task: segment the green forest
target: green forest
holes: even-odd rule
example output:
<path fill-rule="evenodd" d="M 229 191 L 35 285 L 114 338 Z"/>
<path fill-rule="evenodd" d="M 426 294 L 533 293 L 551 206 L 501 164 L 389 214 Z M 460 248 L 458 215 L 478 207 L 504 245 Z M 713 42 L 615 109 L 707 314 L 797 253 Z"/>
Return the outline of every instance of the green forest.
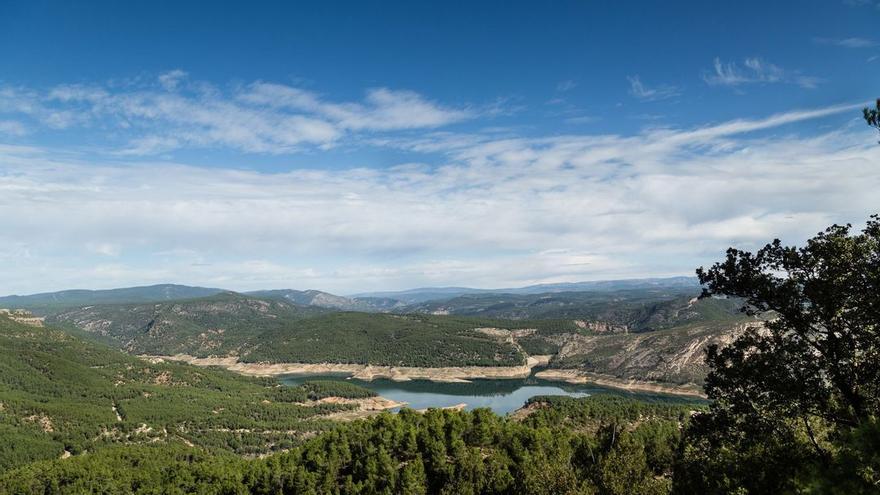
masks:
<path fill-rule="evenodd" d="M 299 437 L 324 430 L 334 425 L 325 415 L 351 409 L 353 405 L 314 402 L 325 397 L 359 398 L 373 396 L 372 392 L 348 383 L 315 381 L 296 387 L 282 387 L 273 379 L 251 378 L 220 370 L 170 363 L 150 363 L 110 348 L 74 337 L 58 330 L 28 326 L 0 316 L 0 439 L 0 469 L 6 469 L 39 459 L 53 459 L 68 454 L 75 456 L 107 445 L 123 443 L 174 442 L 246 455 L 257 455 L 290 447 Z"/>
<path fill-rule="evenodd" d="M 201 357 L 216 355 L 237 355 L 242 362 L 293 362 L 316 363 L 326 362 L 429 367 L 458 366 L 508 366 L 525 364 L 525 356 L 516 346 L 473 330 L 482 327 L 513 329 L 534 328 L 543 334 L 580 331 L 571 320 L 526 320 L 518 321 L 481 318 L 409 314 L 405 315 L 352 312 L 331 312 L 322 308 L 297 306 L 282 300 L 271 299 L 263 300 L 231 292 L 205 298 L 154 304 L 95 305 L 59 313 L 47 318 L 47 323 L 64 328 L 72 333 L 138 354 L 159 355 L 188 354 Z"/>
<path fill-rule="evenodd" d="M 41 462 L 12 471 L 0 478 L 0 487 L 11 493 L 72 493 L 100 488 L 103 493 L 386 493 L 424 494 L 511 493 L 667 493 L 680 423 L 689 415 L 685 407 L 656 407 L 613 397 L 594 397 L 570 403 L 543 405 L 521 421 L 507 420 L 482 409 L 470 413 L 436 410 L 421 414 L 408 410 L 338 427 L 290 451 L 261 460 L 247 461 L 228 455 L 209 456 L 180 446 L 159 448 L 155 446 L 115 447 L 62 462 Z M 565 425 L 554 424 L 561 415 L 569 419 Z"/>

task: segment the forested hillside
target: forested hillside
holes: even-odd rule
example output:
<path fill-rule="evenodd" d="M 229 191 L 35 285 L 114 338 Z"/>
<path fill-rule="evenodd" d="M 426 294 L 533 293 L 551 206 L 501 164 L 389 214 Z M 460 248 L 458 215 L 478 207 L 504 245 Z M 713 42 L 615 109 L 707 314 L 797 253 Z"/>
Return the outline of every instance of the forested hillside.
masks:
<path fill-rule="evenodd" d="M 227 371 L 169 363 L 148 363 L 99 344 L 87 342 L 55 329 L 27 326 L 0 315 L 0 471 L 37 459 L 51 459 L 71 454 L 76 455 L 112 444 L 147 443 L 154 442 L 186 444 L 244 454 L 257 454 L 287 448 L 309 435 L 329 427 L 324 415 L 356 408 L 354 404 L 314 402 L 329 396 L 364 397 L 373 395 L 370 391 L 345 383 L 322 382 L 308 383 L 300 387 L 280 387 L 276 381 L 244 377 Z"/>
<path fill-rule="evenodd" d="M 511 494 L 607 493 L 612 494 L 661 494 L 669 491 L 675 450 L 682 425 L 691 414 L 689 406 L 663 406 L 606 396 L 576 400 L 535 399 L 523 421 L 501 418 L 484 409 L 469 413 L 435 410 L 420 415 L 407 409 L 396 415 L 384 414 L 371 420 L 340 426 L 289 451 L 263 460 L 248 461 L 224 455 L 207 456 L 201 451 L 182 446 L 158 449 L 151 446 L 113 448 L 59 462 L 37 463 L 0 476 L 0 489 L 20 494 L 36 494 L 51 490 L 70 492 L 83 489 L 105 493 L 293 493 Z"/>
<path fill-rule="evenodd" d="M 347 425 L 332 421 L 332 415 L 358 406 L 344 400 L 323 401 L 327 396 L 355 399 L 371 396 L 371 392 L 344 382 L 308 382 L 298 387 L 280 387 L 274 380 L 246 378 L 224 371 L 167 363 L 150 363 L 51 328 L 28 326 L 0 316 L 0 466 L 7 472 L 0 477 L 0 493 L 74 493 L 78 491 L 113 493 L 232 493 L 319 492 L 374 493 L 388 489 L 404 493 L 462 493 L 474 490 L 487 493 L 547 493 L 546 488 L 579 490 L 634 481 L 647 493 L 662 493 L 669 485 L 671 461 L 681 426 L 694 406 L 651 404 L 611 396 L 583 399 L 535 398 L 517 418 L 503 419 L 484 409 L 471 413 L 435 410 L 424 415 L 408 412 Z M 290 449 L 265 460 L 245 460 L 257 454 Z M 648 445 L 647 455 L 637 454 Z"/>
<path fill-rule="evenodd" d="M 540 328 L 550 332 L 575 332 L 579 330 L 574 322 L 553 320 L 531 321 L 509 321 L 486 319 L 346 312 L 333 312 L 312 306 L 300 306 L 277 299 L 262 299 L 230 293 L 207 298 L 154 304 L 130 305 L 97 305 L 61 312 L 50 317 L 45 321 L 98 338 L 135 354 L 168 355 L 182 353 L 197 356 L 236 356 L 244 362 L 329 362 L 432 367 L 473 365 L 488 366 L 522 365 L 526 356 L 514 343 L 477 330 L 484 327 L 523 328 Z"/>
<path fill-rule="evenodd" d="M 308 305 L 345 311 L 380 312 L 385 312 L 404 307 L 404 303 L 393 299 L 368 297 L 364 298 L 352 298 L 340 296 L 317 290 L 299 290 L 284 289 L 280 290 L 266 290 L 249 292 L 246 294 L 260 298 L 280 299 L 302 305 Z"/>
<path fill-rule="evenodd" d="M 637 332 L 667 328 L 687 322 L 721 319 L 736 315 L 741 304 L 737 301 L 721 299 L 694 301 L 700 290 L 690 287 L 686 288 L 544 293 L 538 294 L 483 294 L 463 295 L 451 299 L 431 301 L 404 307 L 401 312 L 469 316 L 508 319 L 572 319 L 601 322 L 618 331 Z"/>
<path fill-rule="evenodd" d="M 529 355 L 551 355 L 549 367 L 575 375 L 560 378 L 582 379 L 581 373 L 601 374 L 612 380 L 656 381 L 698 390 L 707 371 L 702 352 L 709 344 L 729 342 L 749 324 L 758 321 L 737 311 L 742 301 L 719 298 L 701 299 L 645 289 L 623 292 L 559 293 L 548 299 L 543 296 L 474 296 L 475 300 L 517 297 L 530 312 L 541 306 L 540 315 L 568 315 L 554 319 L 517 319 L 483 316 L 338 312 L 313 306 L 304 306 L 279 298 L 259 298 L 229 292 L 206 298 L 149 304 L 95 305 L 60 312 L 47 318 L 47 323 L 60 325 L 74 333 L 99 339 L 134 354 L 163 355 L 185 354 L 198 357 L 231 356 L 244 363 L 332 363 L 427 367 L 482 366 L 520 366 Z M 508 311 L 477 311 L 478 314 L 512 316 Z M 568 309 L 580 316 L 573 318 Z"/>
<path fill-rule="evenodd" d="M 158 284 L 160 285 L 101 290 L 70 290 L 21 296 L 12 295 L 0 298 L 0 308 L 18 308 L 27 309 L 39 315 L 44 315 L 66 309 L 85 305 L 143 303 L 212 296 L 225 291 L 215 288 L 196 287 L 172 284 Z"/>
<path fill-rule="evenodd" d="M 223 293 L 206 298 L 178 300 L 160 303 L 114 305 L 92 305 L 58 313 L 48 317 L 45 322 L 79 330 L 136 354 L 164 354 L 187 353 L 196 355 L 225 354 L 236 352 L 263 332 L 275 328 L 288 328 L 294 322 L 307 317 L 323 314 L 328 310 L 312 306 L 302 306 L 279 300 L 253 298 L 233 293 Z"/>

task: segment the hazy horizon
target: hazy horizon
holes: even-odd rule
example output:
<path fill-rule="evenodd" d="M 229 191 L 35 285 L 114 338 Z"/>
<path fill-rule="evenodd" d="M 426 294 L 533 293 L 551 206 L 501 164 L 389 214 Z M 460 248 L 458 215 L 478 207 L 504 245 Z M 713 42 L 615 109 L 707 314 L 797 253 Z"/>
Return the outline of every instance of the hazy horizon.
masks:
<path fill-rule="evenodd" d="M 678 275 L 680 276 L 656 277 L 641 277 L 614 279 L 581 280 L 572 282 L 553 282 L 513 287 L 478 287 L 463 285 L 429 286 L 407 287 L 392 289 L 371 289 L 367 288 L 349 293 L 335 293 L 335 295 L 347 297 L 356 297 L 370 294 L 455 289 L 482 291 L 491 291 L 514 290 L 533 287 L 561 285 L 566 284 L 581 284 L 615 282 L 632 282 L 652 280 L 667 281 L 685 278 L 696 280 L 697 276 Z M 0 298 L 37 295 L 73 291 L 106 291 L 164 286 L 198 287 L 243 293 L 256 292 L 266 290 L 293 290 L 306 291 L 315 290 L 325 292 L 331 292 L 318 287 L 297 287 L 293 286 L 275 287 L 266 287 L 255 289 L 237 289 L 233 286 L 208 287 L 182 282 L 159 282 L 150 284 L 126 286 L 94 287 L 88 287 L 82 286 L 61 288 L 33 293 L 12 293 L 6 294 L 0 293 Z"/>

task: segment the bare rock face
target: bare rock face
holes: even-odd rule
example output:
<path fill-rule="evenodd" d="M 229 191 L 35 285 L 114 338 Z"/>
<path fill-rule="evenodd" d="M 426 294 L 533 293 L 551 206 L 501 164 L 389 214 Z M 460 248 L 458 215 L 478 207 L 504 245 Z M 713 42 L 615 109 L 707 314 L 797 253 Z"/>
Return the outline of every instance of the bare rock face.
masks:
<path fill-rule="evenodd" d="M 748 328 L 763 326 L 760 321 L 723 325 L 691 325 L 672 329 L 634 334 L 597 334 L 593 335 L 569 334 L 559 337 L 560 350 L 551 363 L 551 367 L 597 373 L 622 379 L 635 379 L 680 384 L 700 384 L 708 371 L 704 361 L 706 348 L 713 344 L 725 347 Z"/>
<path fill-rule="evenodd" d="M 619 324 L 603 321 L 596 321 L 574 320 L 574 323 L 580 328 L 584 330 L 599 334 L 616 334 L 621 333 L 625 334 L 630 332 L 629 326 L 625 324 Z"/>
<path fill-rule="evenodd" d="M 0 314 L 9 318 L 16 322 L 36 327 L 43 327 L 44 318 L 35 316 L 27 310 L 21 309 L 0 309 Z"/>

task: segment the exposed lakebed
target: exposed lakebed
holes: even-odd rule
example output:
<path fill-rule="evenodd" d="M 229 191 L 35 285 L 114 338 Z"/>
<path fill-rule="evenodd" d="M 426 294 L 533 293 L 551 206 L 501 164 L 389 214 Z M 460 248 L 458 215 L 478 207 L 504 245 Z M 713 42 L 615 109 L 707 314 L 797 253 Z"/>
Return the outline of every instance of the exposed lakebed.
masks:
<path fill-rule="evenodd" d="M 385 379 L 376 379 L 369 381 L 355 379 L 343 374 L 300 375 L 281 376 L 280 381 L 286 385 L 293 386 L 309 380 L 329 380 L 348 381 L 369 389 L 386 398 L 399 402 L 406 402 L 409 408 L 418 409 L 452 407 L 465 403 L 465 410 L 487 407 L 499 414 L 507 414 L 520 408 L 531 397 L 542 395 L 562 395 L 572 397 L 582 397 L 598 394 L 611 394 L 658 402 L 683 403 L 704 403 L 698 399 L 657 394 L 630 392 L 587 384 L 573 385 L 539 379 L 533 376 L 521 379 L 477 379 L 463 383 L 441 383 L 424 380 L 396 381 Z"/>

